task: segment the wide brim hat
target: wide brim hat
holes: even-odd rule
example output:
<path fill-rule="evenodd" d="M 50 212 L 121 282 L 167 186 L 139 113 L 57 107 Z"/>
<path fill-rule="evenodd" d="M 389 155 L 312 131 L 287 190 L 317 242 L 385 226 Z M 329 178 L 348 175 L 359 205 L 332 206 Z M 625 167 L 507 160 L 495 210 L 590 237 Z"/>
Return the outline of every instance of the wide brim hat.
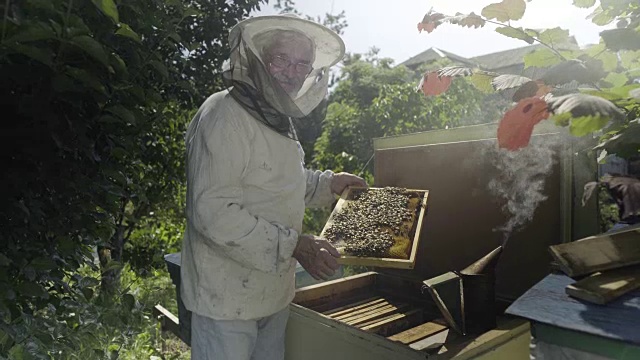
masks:
<path fill-rule="evenodd" d="M 235 44 L 241 36 L 247 41 L 249 46 L 253 47 L 251 39 L 260 34 L 274 30 L 291 30 L 299 32 L 308 37 L 313 43 L 315 47 L 315 57 L 312 65 L 314 69 L 327 68 L 339 62 L 343 57 L 345 53 L 345 45 L 342 39 L 335 32 L 328 28 L 312 21 L 299 18 L 294 15 L 269 15 L 250 18 L 242 21 L 232 28 L 230 32 L 229 39 L 229 44 Z M 257 52 L 259 49 L 252 49 Z"/>

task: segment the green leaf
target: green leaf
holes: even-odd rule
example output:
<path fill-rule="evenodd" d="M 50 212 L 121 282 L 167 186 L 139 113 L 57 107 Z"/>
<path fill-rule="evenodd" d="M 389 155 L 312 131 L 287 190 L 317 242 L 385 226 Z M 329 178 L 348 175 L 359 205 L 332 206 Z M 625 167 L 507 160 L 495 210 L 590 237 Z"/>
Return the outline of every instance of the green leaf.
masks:
<path fill-rule="evenodd" d="M 122 58 L 118 55 L 114 53 L 110 53 L 110 64 L 114 69 L 116 73 L 120 75 L 124 75 L 128 74 L 128 72 L 126 64 Z"/>
<path fill-rule="evenodd" d="M 605 99 L 595 96 L 583 94 L 571 94 L 552 98 L 547 101 L 549 111 L 556 116 L 560 115 L 559 119 L 553 119 L 557 122 L 565 121 L 567 116 L 562 114 L 571 113 L 571 118 L 570 131 L 573 135 L 580 136 L 586 135 L 587 133 L 599 130 L 605 126 L 611 120 L 615 120 L 619 121 L 624 119 L 625 115 L 616 105 Z"/>
<path fill-rule="evenodd" d="M 166 66 L 162 63 L 161 62 L 156 60 L 153 60 L 148 63 L 157 71 L 157 72 L 165 78 L 168 78 L 169 76 L 168 70 Z"/>
<path fill-rule="evenodd" d="M 20 27 L 20 31 L 12 36 L 6 39 L 7 44 L 12 42 L 21 43 L 44 40 L 52 39 L 56 37 L 54 30 L 49 26 L 45 24 L 37 22 L 39 23 L 34 23 L 26 24 L 26 26 Z"/>
<path fill-rule="evenodd" d="M 47 11 L 54 11 L 55 9 L 51 0 L 27 0 L 26 3 L 29 7 L 34 8 L 41 9 Z"/>
<path fill-rule="evenodd" d="M 201 12 L 196 9 L 192 7 L 189 7 L 183 12 L 183 16 L 184 18 L 192 16 L 196 16 L 202 14 L 202 12 Z"/>
<path fill-rule="evenodd" d="M 107 91 L 105 87 L 102 83 L 101 80 L 94 75 L 90 73 L 85 70 L 71 67 L 67 67 L 66 72 L 69 76 L 93 89 L 102 94 L 107 95 Z"/>
<path fill-rule="evenodd" d="M 611 87 L 620 87 L 624 85 L 625 85 L 628 80 L 628 78 L 623 74 L 618 73 L 614 73 L 612 72 L 607 75 L 604 80 L 612 84 L 613 86 Z"/>
<path fill-rule="evenodd" d="M 109 66 L 109 62 L 107 54 L 103 46 L 98 42 L 90 36 L 82 35 L 83 36 L 78 36 L 71 39 L 71 43 L 79 48 L 108 68 Z"/>
<path fill-rule="evenodd" d="M 5 348 L 12 340 L 11 335 L 5 331 L 1 329 L 0 330 L 0 348 Z M 5 303 L 0 302 L 0 314 L 4 313 L 8 313 L 8 308 L 3 304 Z"/>
<path fill-rule="evenodd" d="M 531 44 L 535 41 L 535 39 L 526 33 L 524 29 L 520 28 L 504 27 L 499 27 L 495 29 L 495 31 L 501 34 L 509 37 L 518 39 L 523 40 L 528 43 Z"/>
<path fill-rule="evenodd" d="M 72 14 L 69 17 L 67 26 L 65 29 L 67 37 L 70 38 L 82 35 L 90 35 L 91 31 L 88 26 L 84 23 L 83 19 L 76 15 Z"/>
<path fill-rule="evenodd" d="M 117 159 L 120 160 L 124 159 L 129 153 L 124 149 L 120 147 L 114 147 L 116 148 L 112 148 L 110 152 L 111 156 L 112 156 Z"/>
<path fill-rule="evenodd" d="M 121 105 L 115 105 L 109 107 L 105 109 L 105 111 L 115 115 L 129 123 L 134 124 L 136 123 L 136 119 L 133 113 L 128 109 Z"/>
<path fill-rule="evenodd" d="M 540 36 L 540 31 L 538 30 L 526 28 L 525 30 L 524 28 L 525 33 L 530 36 L 533 37 L 538 38 L 536 37 Z"/>
<path fill-rule="evenodd" d="M 624 50 L 626 51 L 621 51 L 617 54 L 619 54 L 622 66 L 628 69 L 640 67 L 640 51 L 632 51 Z"/>
<path fill-rule="evenodd" d="M 595 6 L 595 0 L 574 0 L 573 3 L 574 6 L 581 8 L 588 8 L 593 6 L 594 4 Z"/>
<path fill-rule="evenodd" d="M 85 276 L 78 282 L 78 286 L 81 288 L 89 288 L 97 286 L 101 283 L 100 282 L 99 280 L 95 278 L 87 276 Z"/>
<path fill-rule="evenodd" d="M 128 311 L 131 311 L 135 306 L 135 299 L 133 295 L 127 293 L 122 296 L 122 302 L 125 307 Z"/>
<path fill-rule="evenodd" d="M 552 51 L 546 48 L 544 48 L 532 52 L 528 54 L 524 57 L 525 68 L 534 67 L 548 67 L 562 62 L 562 59 L 556 54 Z"/>
<path fill-rule="evenodd" d="M 48 298 L 48 294 L 44 288 L 40 284 L 33 282 L 23 282 L 18 285 L 16 289 L 21 295 L 29 297 L 33 297 Z"/>
<path fill-rule="evenodd" d="M 64 74 L 59 73 L 54 76 L 52 80 L 52 86 L 55 91 L 60 93 L 69 92 L 81 92 L 83 91 L 82 87 L 78 87 L 75 82 L 72 78 Z"/>
<path fill-rule="evenodd" d="M 589 48 L 587 51 L 587 55 L 598 60 L 602 61 L 603 69 L 605 71 L 611 71 L 615 70 L 618 66 L 618 57 L 615 53 L 610 51 L 606 48 L 604 44 L 599 44 Z"/>
<path fill-rule="evenodd" d="M 633 85 L 629 85 L 618 87 L 606 89 L 601 91 L 597 90 L 587 90 L 583 91 L 583 93 L 603 98 L 607 100 L 614 101 L 627 98 L 631 96 L 630 92 L 639 87 L 640 85 L 635 84 Z"/>
<path fill-rule="evenodd" d="M 632 29 L 613 29 L 602 31 L 600 34 L 606 45 L 610 49 L 614 51 L 625 50 L 640 50 L 640 32 L 636 31 Z"/>
<path fill-rule="evenodd" d="M 525 12 L 526 4 L 524 0 L 503 0 L 502 2 L 498 3 L 491 4 L 483 8 L 481 12 L 482 16 L 488 19 L 495 19 L 501 22 L 506 22 L 512 20 L 517 20 L 521 19 Z"/>
<path fill-rule="evenodd" d="M 15 43 L 13 44 L 9 44 L 7 45 L 11 52 L 20 54 L 37 61 L 41 63 L 50 67 L 54 67 L 53 66 L 52 54 L 50 50 L 27 45 L 24 45 Z"/>
<path fill-rule="evenodd" d="M 182 40 L 179 34 L 173 32 L 169 34 L 168 37 L 174 41 L 174 42 L 178 43 Z"/>
<path fill-rule="evenodd" d="M 8 354 L 10 359 L 15 360 L 28 360 L 33 359 L 22 344 L 16 344 L 10 349 Z"/>
<path fill-rule="evenodd" d="M 119 23 L 119 15 L 118 11 L 117 6 L 113 0 L 92 0 L 95 6 L 103 13 L 110 18 L 111 18 L 114 23 Z"/>
<path fill-rule="evenodd" d="M 476 28 L 483 27 L 486 22 L 481 16 L 475 14 L 475 13 L 471 12 L 470 14 L 461 14 L 459 13 L 452 17 L 445 17 L 442 21 L 447 21 L 453 24 L 459 25 L 465 27 L 471 27 Z"/>
<path fill-rule="evenodd" d="M 634 89 L 629 92 L 629 96 L 635 99 L 640 100 L 640 88 L 635 88 L 637 89 Z"/>
<path fill-rule="evenodd" d="M 610 119 L 605 116 L 595 115 L 593 116 L 587 116 L 583 117 L 573 118 L 569 126 L 570 133 L 575 136 L 581 137 L 599 130 L 603 128 L 609 123 Z"/>
<path fill-rule="evenodd" d="M 610 23 L 615 19 L 611 16 L 604 12 L 601 6 L 599 6 L 586 18 L 589 19 L 595 24 L 600 26 L 604 26 Z"/>
<path fill-rule="evenodd" d="M 86 299 L 89 300 L 93 297 L 94 293 L 94 291 L 90 288 L 81 288 L 81 290 L 80 290 Z"/>
<path fill-rule="evenodd" d="M 493 74 L 481 72 L 476 72 L 469 78 L 472 84 L 479 90 L 486 93 L 491 93 L 495 91 L 492 85 L 492 81 L 496 76 Z"/>
<path fill-rule="evenodd" d="M 552 116 L 551 118 L 557 126 L 565 127 L 569 125 L 572 118 L 572 117 L 571 113 L 563 113 Z"/>
<path fill-rule="evenodd" d="M 141 38 L 136 32 L 132 30 L 130 26 L 124 23 L 120 23 L 119 26 L 118 30 L 116 31 L 116 35 L 122 36 L 133 40 L 138 43 L 141 43 Z"/>
<path fill-rule="evenodd" d="M 35 259 L 30 264 L 34 269 L 42 271 L 47 270 L 51 270 L 57 268 L 57 266 L 56 262 L 51 259 L 42 257 Z"/>
<path fill-rule="evenodd" d="M 12 261 L 12 260 L 8 258 L 8 257 L 1 253 L 0 254 L 0 266 L 8 266 Z"/>
<path fill-rule="evenodd" d="M 548 29 L 540 33 L 539 40 L 544 43 L 553 47 L 560 45 L 568 44 L 570 41 L 569 35 L 569 31 L 556 27 L 557 28 Z"/>

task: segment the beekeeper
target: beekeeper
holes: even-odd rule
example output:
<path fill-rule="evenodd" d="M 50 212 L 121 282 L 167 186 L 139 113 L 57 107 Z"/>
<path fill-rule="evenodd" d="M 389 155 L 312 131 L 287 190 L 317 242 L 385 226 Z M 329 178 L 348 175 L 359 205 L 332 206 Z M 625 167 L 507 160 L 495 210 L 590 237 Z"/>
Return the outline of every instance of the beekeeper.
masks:
<path fill-rule="evenodd" d="M 336 259 L 340 254 L 326 240 L 301 232 L 305 207 L 328 206 L 348 185 L 367 186 L 363 179 L 351 174 L 307 170 L 304 166 L 304 154 L 297 138 L 294 123 L 299 122 L 320 104 L 327 93 L 328 69 L 344 56 L 344 44 L 337 34 L 316 23 L 289 16 L 263 16 L 242 21 L 231 30 L 229 37 L 231 49 L 230 59 L 223 67 L 223 77 L 228 89 L 214 94 L 205 101 L 190 124 L 186 133 L 187 156 L 187 224 L 182 252 L 181 296 L 187 309 L 192 311 L 191 330 L 192 359 L 284 359 L 284 337 L 289 305 L 294 296 L 296 259 L 313 278 L 328 278 L 338 267 Z"/>

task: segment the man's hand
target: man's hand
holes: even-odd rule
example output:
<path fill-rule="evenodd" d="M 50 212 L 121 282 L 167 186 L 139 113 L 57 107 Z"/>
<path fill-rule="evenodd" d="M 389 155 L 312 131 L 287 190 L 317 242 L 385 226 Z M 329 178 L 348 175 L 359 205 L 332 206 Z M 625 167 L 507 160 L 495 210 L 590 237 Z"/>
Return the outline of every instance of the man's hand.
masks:
<path fill-rule="evenodd" d="M 333 194 L 340 195 L 347 187 L 352 186 L 367 187 L 367 184 L 364 179 L 358 176 L 346 172 L 342 172 L 333 175 L 330 187 Z"/>
<path fill-rule="evenodd" d="M 299 237 L 297 245 L 292 255 L 312 277 L 317 280 L 321 279 L 325 280 L 334 274 L 340 266 L 335 259 L 340 257 L 340 253 L 326 240 L 309 234 L 304 234 Z"/>

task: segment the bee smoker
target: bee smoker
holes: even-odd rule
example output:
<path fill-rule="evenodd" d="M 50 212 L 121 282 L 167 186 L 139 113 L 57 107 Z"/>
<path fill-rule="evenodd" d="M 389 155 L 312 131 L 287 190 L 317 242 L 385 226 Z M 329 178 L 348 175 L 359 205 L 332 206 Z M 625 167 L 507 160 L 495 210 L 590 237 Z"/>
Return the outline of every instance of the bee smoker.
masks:
<path fill-rule="evenodd" d="M 482 333 L 487 331 L 496 327 L 495 279 L 495 268 L 504 247 L 500 246 L 495 249 L 480 259 L 458 273 L 462 280 L 464 304 L 464 313 L 466 329 L 467 333 Z"/>
<path fill-rule="evenodd" d="M 477 333 L 485 332 L 496 327 L 495 284 L 495 268 L 502 251 L 502 245 L 461 271 L 450 271 L 442 275 L 423 281 L 422 293 L 428 291 L 446 321 L 452 329 L 462 334 Z"/>

